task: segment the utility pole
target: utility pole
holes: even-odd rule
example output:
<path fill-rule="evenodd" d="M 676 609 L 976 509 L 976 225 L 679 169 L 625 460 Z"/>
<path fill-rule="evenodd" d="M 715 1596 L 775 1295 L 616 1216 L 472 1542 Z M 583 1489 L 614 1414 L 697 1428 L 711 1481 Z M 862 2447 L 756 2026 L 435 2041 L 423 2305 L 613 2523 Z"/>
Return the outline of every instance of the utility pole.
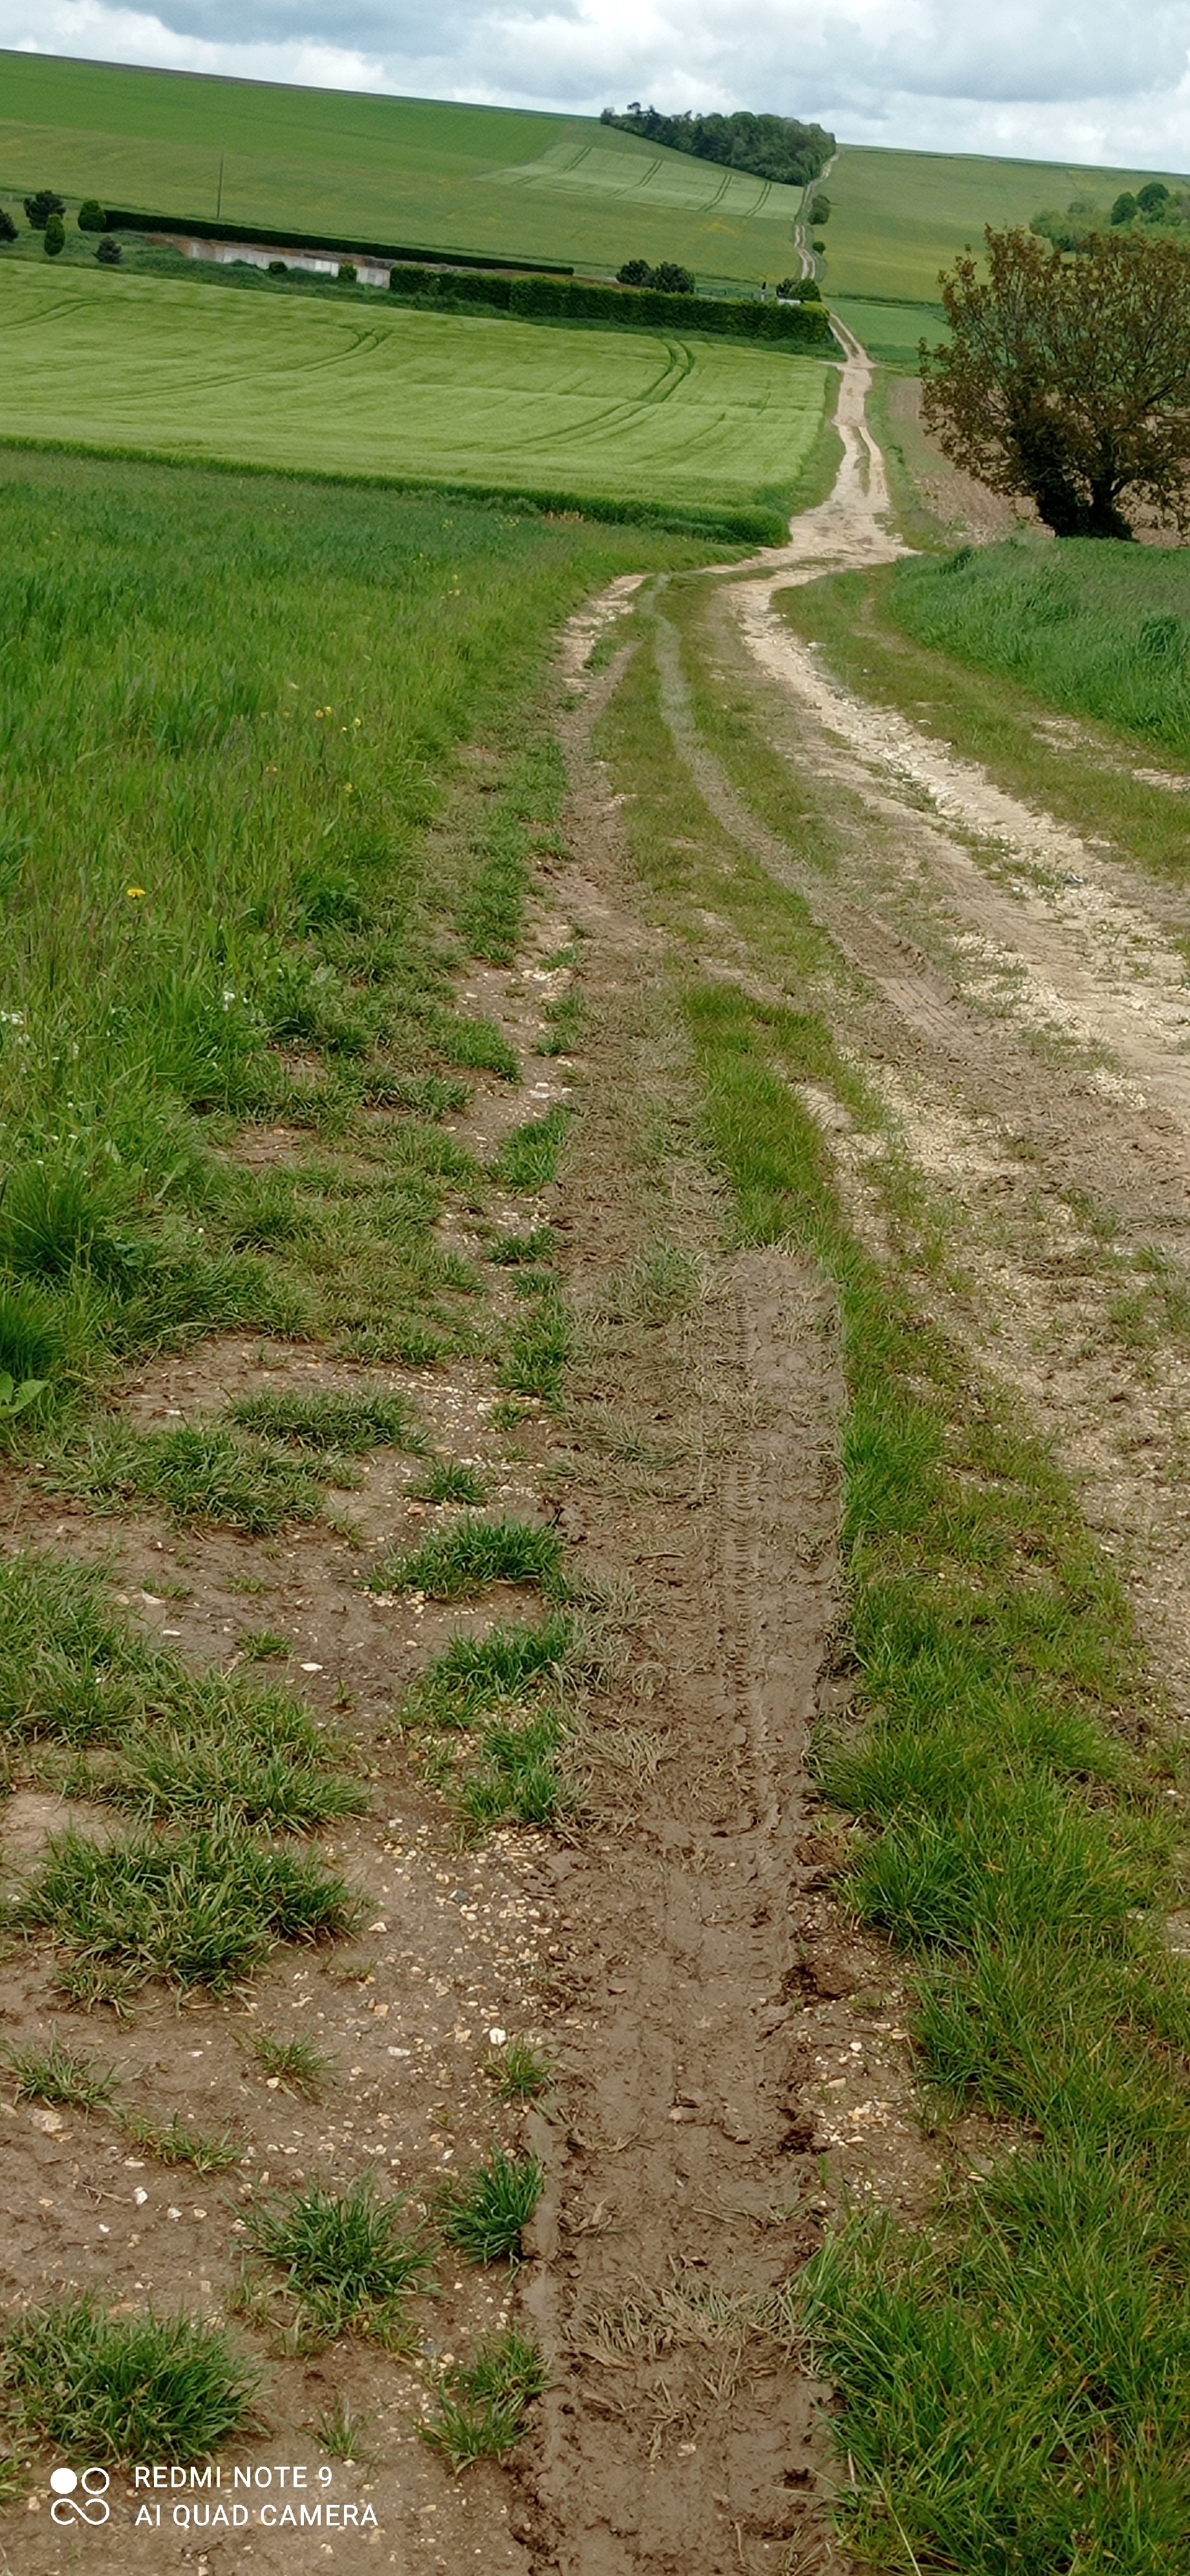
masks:
<path fill-rule="evenodd" d="M 221 220 L 221 213 L 225 160 L 225 147 L 221 147 L 217 196 L 216 220 Z"/>

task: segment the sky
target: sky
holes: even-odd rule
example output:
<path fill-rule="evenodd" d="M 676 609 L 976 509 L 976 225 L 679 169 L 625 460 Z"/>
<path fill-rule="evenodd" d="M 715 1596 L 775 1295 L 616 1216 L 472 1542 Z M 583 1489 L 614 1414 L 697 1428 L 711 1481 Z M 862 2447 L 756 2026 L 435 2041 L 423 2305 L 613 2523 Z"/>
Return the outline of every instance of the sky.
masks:
<path fill-rule="evenodd" d="M 669 110 L 747 107 L 818 119 L 847 141 L 1190 170 L 1190 0 L 985 0 L 694 0 L 160 0 L 156 11 L 100 0 L 0 0 L 0 47 L 316 85 L 592 113 L 639 98 Z"/>

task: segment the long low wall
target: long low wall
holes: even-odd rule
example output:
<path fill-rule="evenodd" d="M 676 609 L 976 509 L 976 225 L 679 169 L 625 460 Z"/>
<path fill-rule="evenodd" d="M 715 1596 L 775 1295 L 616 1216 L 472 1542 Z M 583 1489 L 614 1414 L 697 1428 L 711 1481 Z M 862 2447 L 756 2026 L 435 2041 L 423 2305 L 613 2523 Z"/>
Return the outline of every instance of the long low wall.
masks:
<path fill-rule="evenodd" d="M 530 261 L 374 241 L 349 241 L 340 236 L 319 235 L 296 231 L 279 234 L 279 229 L 157 212 L 107 208 L 104 227 L 108 232 L 137 231 L 167 238 L 260 248 L 272 257 L 293 257 L 312 252 L 333 255 L 336 265 L 347 261 L 359 267 L 361 261 L 409 261 L 481 271 L 505 271 L 517 275 L 569 278 L 575 273 L 570 265 Z"/>

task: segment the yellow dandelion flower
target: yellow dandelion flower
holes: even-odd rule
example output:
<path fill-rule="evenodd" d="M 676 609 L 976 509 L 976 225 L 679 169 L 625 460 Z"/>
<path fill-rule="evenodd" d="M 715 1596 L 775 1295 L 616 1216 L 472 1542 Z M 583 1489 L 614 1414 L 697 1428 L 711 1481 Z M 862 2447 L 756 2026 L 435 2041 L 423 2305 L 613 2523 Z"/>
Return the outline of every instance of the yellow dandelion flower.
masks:
<path fill-rule="evenodd" d="M 126 888 L 126 898 L 133 900 L 138 900 L 144 898 L 146 891 L 141 885 L 131 885 Z"/>

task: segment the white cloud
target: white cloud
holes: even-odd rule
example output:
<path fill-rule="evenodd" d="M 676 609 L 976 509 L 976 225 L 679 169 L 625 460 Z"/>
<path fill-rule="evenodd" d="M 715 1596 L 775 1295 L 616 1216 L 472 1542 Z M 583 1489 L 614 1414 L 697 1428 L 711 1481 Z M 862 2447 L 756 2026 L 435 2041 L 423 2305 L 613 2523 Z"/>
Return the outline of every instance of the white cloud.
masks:
<path fill-rule="evenodd" d="M 848 0 L 826 11 L 817 0 L 649 0 L 441 0 L 239 0 L 164 0 L 165 16 L 90 0 L 0 0 L 0 45 L 302 84 L 589 111 L 636 95 L 677 107 L 765 106 L 820 118 L 848 140 L 1179 168 L 1190 165 L 1190 0 L 1057 0 L 1041 11 L 1034 0 L 987 0 L 979 10 L 947 0 Z"/>

